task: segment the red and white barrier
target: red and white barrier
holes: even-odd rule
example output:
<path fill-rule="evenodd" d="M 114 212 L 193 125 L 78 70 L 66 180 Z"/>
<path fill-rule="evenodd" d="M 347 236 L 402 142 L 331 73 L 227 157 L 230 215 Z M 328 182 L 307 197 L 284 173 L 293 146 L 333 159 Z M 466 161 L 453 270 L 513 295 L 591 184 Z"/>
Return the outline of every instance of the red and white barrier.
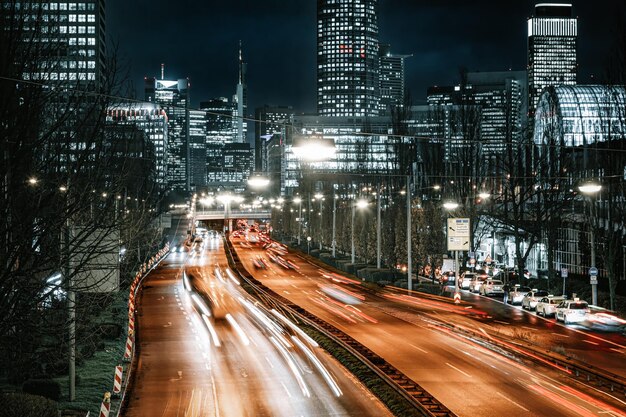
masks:
<path fill-rule="evenodd" d="M 132 355 L 133 343 L 132 335 L 130 333 L 127 337 L 124 358 L 125 361 L 130 361 L 131 355 Z"/>
<path fill-rule="evenodd" d="M 123 372 L 123 366 L 119 365 L 115 367 L 115 371 L 113 389 L 113 395 L 118 395 L 121 393 L 121 389 Z"/>
<path fill-rule="evenodd" d="M 129 317 L 128 330 L 128 334 L 134 334 L 135 327 L 134 322 L 134 315 L 130 315 Z"/>
<path fill-rule="evenodd" d="M 110 393 L 105 391 L 104 398 L 101 405 L 99 417 L 109 417 L 110 407 Z"/>

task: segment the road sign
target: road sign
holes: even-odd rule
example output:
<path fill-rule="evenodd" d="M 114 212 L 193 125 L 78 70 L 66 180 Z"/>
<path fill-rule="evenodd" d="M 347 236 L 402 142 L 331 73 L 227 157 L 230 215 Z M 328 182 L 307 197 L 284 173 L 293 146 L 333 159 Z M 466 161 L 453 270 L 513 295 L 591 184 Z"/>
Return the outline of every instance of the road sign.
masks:
<path fill-rule="evenodd" d="M 452 251 L 468 251 L 470 247 L 469 240 L 469 238 L 456 237 L 452 237 L 448 236 L 447 245 L 447 250 Z"/>
<path fill-rule="evenodd" d="M 590 283 L 591 285 L 595 285 L 598 284 L 597 276 L 591 276 L 590 279 Z"/>
<path fill-rule="evenodd" d="M 598 269 L 595 267 L 591 267 L 589 270 L 589 275 L 592 277 L 597 277 L 598 273 Z"/>
<path fill-rule="evenodd" d="M 561 277 L 563 278 L 567 278 L 568 276 L 568 269 L 566 268 L 561 268 Z"/>
<path fill-rule="evenodd" d="M 470 218 L 447 218 L 447 251 L 469 251 L 470 247 Z"/>

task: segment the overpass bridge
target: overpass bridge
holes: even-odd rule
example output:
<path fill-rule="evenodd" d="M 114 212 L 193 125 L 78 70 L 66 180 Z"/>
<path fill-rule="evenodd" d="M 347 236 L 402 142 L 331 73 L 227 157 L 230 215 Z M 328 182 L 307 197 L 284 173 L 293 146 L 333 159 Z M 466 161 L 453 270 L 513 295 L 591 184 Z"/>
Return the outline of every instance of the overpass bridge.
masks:
<path fill-rule="evenodd" d="M 194 218 L 199 221 L 206 220 L 224 220 L 241 219 L 252 220 L 271 219 L 271 211 L 267 210 L 243 210 L 245 211 L 237 210 L 205 210 L 203 211 L 196 211 Z"/>

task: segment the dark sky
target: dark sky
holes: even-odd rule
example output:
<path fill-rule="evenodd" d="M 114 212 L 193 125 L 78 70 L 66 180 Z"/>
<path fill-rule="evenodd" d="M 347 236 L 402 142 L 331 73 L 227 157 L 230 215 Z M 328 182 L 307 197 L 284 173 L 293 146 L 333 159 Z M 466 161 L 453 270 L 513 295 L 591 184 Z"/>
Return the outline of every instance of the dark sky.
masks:
<path fill-rule="evenodd" d="M 166 79 L 189 77 L 192 86 L 191 95 L 192 106 L 197 106 L 200 101 L 221 96 L 232 97 L 237 79 L 237 51 L 239 39 L 243 42 L 244 58 L 248 64 L 249 113 L 253 113 L 255 107 L 265 104 L 293 106 L 297 112 L 315 112 L 316 20 L 316 0 L 234 0 L 212 1 L 186 0 L 171 1 L 157 0 L 108 0 L 107 5 L 107 32 L 110 41 L 119 43 L 119 54 L 137 88 L 139 97 L 143 99 L 143 76 L 159 76 L 161 62 L 166 64 Z M 457 82 L 460 66 L 473 71 L 524 70 L 526 65 L 526 19 L 532 14 L 535 1 L 521 0 L 379 0 L 379 40 L 391 44 L 393 52 L 414 55 L 407 60 L 406 83 L 415 104 L 424 103 L 427 87 L 433 85 L 450 85 Z M 574 14 L 579 17 L 578 83 L 592 83 L 592 75 L 601 78 L 615 27 L 617 0 L 573 0 Z"/>

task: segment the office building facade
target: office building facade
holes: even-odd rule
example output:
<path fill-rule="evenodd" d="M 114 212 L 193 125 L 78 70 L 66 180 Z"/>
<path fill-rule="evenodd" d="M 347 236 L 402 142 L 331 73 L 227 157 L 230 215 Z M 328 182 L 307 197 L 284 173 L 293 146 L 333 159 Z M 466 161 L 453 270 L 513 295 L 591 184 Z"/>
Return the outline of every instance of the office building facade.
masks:
<path fill-rule="evenodd" d="M 145 100 L 160 105 L 165 111 L 168 117 L 168 131 L 169 135 L 167 181 L 168 187 L 172 190 L 190 190 L 189 147 L 189 83 L 188 79 L 169 80 L 163 79 L 163 70 L 161 80 L 151 77 L 145 78 Z"/>
<path fill-rule="evenodd" d="M 281 133 L 283 126 L 291 120 L 294 114 L 292 106 L 270 106 L 266 105 L 255 110 L 255 165 L 254 167 L 257 172 L 268 172 L 268 168 L 266 163 L 267 159 L 267 144 L 273 135 Z"/>
<path fill-rule="evenodd" d="M 379 51 L 379 68 L 380 72 L 379 79 L 380 85 L 379 89 L 380 93 L 380 111 L 381 115 L 390 114 L 391 110 L 394 106 L 403 105 L 405 101 L 405 59 L 412 55 L 402 55 L 392 53 L 388 44 L 381 44 Z"/>
<path fill-rule="evenodd" d="M 377 12 L 378 0 L 318 0 L 317 7 L 317 112 L 319 116 L 361 117 L 378 115 L 380 103 L 379 80 L 379 46 Z"/>
<path fill-rule="evenodd" d="M 577 80 L 577 53 L 578 19 L 572 15 L 572 4 L 540 3 L 535 6 L 534 16 L 528 19 L 528 108 L 530 117 L 534 117 L 535 111 L 539 97 L 545 87 L 553 85 L 575 85 Z"/>

